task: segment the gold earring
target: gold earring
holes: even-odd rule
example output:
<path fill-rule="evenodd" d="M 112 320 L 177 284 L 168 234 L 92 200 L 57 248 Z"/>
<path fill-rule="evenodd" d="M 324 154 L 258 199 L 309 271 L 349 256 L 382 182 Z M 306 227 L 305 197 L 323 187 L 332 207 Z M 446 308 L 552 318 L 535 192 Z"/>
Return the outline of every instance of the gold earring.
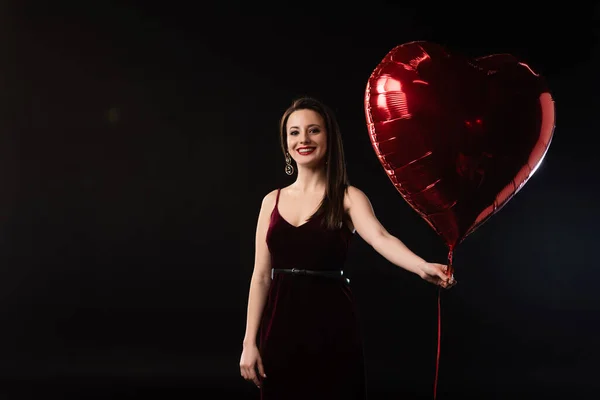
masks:
<path fill-rule="evenodd" d="M 289 154 L 289 153 L 286 152 L 285 157 L 286 166 L 285 167 L 285 171 L 287 175 L 291 175 L 294 173 L 294 169 L 291 163 L 291 158 Z"/>

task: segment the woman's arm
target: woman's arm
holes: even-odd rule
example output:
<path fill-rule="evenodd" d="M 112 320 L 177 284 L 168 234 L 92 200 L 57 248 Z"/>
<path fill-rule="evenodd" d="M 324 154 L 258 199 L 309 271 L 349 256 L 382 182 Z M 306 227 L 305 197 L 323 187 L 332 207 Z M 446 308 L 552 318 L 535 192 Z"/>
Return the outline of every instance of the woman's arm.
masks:
<path fill-rule="evenodd" d="M 389 261 L 395 265 L 416 274 L 422 278 L 432 283 L 439 284 L 445 287 L 449 279 L 445 273 L 447 266 L 435 263 L 429 263 L 414 253 L 396 237 L 392 235 L 386 230 L 375 216 L 371 203 L 365 194 L 355 187 L 349 185 L 345 200 L 345 206 L 350 217 L 353 225 L 359 235 L 380 254 Z"/>
<path fill-rule="evenodd" d="M 243 345 L 256 345 L 256 340 L 260 322 L 262 315 L 271 281 L 271 265 L 270 254 L 266 242 L 266 234 L 268 229 L 271 212 L 275 204 L 276 195 L 276 191 L 273 191 L 263 198 L 257 224 L 255 243 L 255 263 L 250 285 L 248 302 L 246 331 L 243 341 Z"/>

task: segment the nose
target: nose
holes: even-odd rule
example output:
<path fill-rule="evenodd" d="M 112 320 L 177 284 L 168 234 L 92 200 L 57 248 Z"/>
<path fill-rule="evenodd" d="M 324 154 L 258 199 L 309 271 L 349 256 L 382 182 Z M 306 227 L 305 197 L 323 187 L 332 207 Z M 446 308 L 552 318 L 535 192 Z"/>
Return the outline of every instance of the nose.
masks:
<path fill-rule="evenodd" d="M 300 141 L 303 145 L 304 144 L 310 143 L 309 133 L 306 131 L 304 131 L 301 135 Z"/>

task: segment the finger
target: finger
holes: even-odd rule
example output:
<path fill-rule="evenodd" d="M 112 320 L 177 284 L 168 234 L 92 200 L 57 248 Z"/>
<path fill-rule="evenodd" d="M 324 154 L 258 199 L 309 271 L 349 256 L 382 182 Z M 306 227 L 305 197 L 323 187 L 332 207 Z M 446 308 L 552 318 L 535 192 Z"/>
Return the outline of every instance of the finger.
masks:
<path fill-rule="evenodd" d="M 260 388 L 261 384 L 261 381 L 259 376 L 257 373 L 256 368 L 257 370 L 256 364 L 251 368 L 250 369 L 250 378 L 255 385 Z"/>
<path fill-rule="evenodd" d="M 257 363 L 260 376 L 266 378 L 266 373 L 265 375 L 264 367 L 262 361 L 263 360 L 259 357 L 258 356 Z"/>
<path fill-rule="evenodd" d="M 445 289 L 449 289 L 456 285 L 456 280 L 454 280 L 453 278 L 446 282 L 444 287 Z"/>
<path fill-rule="evenodd" d="M 446 282 L 450 279 L 443 271 L 439 270 L 436 271 L 436 276 L 442 281 Z"/>
<path fill-rule="evenodd" d="M 249 380 L 249 374 L 248 369 L 244 367 L 241 371 L 242 375 L 245 380 Z"/>
<path fill-rule="evenodd" d="M 254 368 L 253 368 L 249 370 L 248 379 L 248 380 L 253 382 L 255 385 L 259 386 L 260 384 L 260 383 L 256 374 L 254 370 Z"/>

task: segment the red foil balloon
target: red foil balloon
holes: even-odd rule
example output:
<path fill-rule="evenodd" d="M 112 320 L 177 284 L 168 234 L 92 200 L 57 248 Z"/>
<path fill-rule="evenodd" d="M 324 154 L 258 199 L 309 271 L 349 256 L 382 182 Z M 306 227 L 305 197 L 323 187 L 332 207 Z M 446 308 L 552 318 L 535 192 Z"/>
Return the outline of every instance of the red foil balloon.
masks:
<path fill-rule="evenodd" d="M 392 49 L 372 72 L 365 93 L 365 112 L 371 143 L 385 171 L 400 194 L 444 240 L 450 251 L 450 266 L 452 249 L 493 215 L 520 190 L 536 170 L 548 150 L 555 127 L 554 102 L 541 77 L 527 65 L 508 54 L 500 54 L 471 59 L 454 54 L 436 44 L 422 41 L 403 44 Z"/>

